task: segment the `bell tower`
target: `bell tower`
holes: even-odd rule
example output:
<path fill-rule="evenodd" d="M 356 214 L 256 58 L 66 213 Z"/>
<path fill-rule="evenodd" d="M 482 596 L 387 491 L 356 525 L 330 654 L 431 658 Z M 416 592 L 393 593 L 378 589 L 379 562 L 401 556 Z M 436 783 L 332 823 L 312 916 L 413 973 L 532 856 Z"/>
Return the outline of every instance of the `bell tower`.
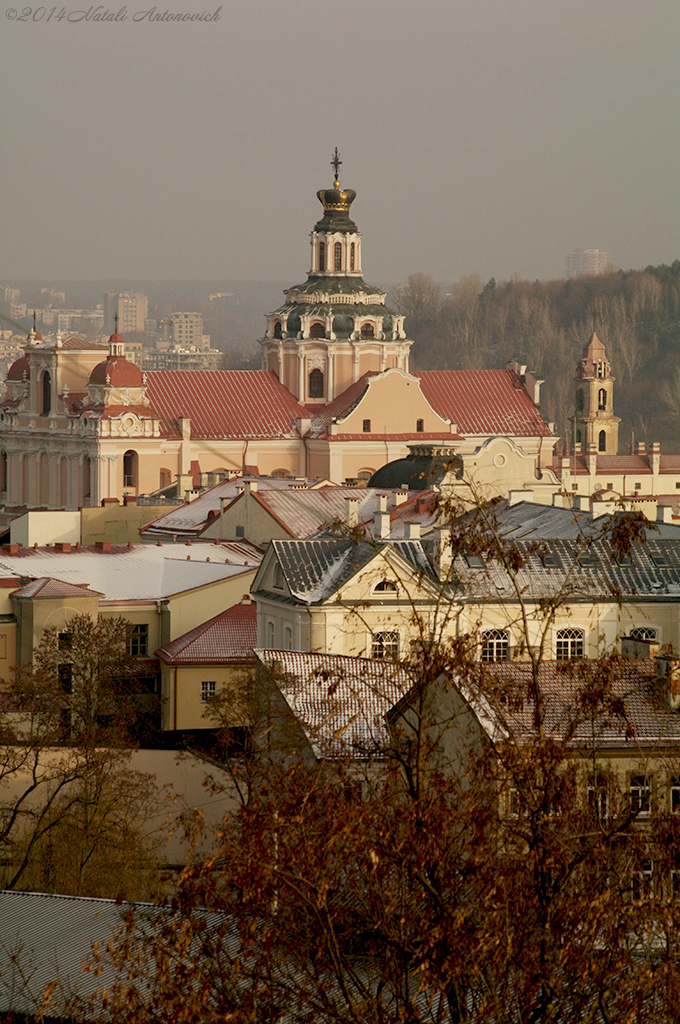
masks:
<path fill-rule="evenodd" d="M 583 350 L 582 358 L 577 367 L 575 385 L 575 414 L 572 418 L 574 451 L 586 454 L 593 451 L 601 454 L 614 455 L 618 454 L 618 426 L 621 419 L 613 414 L 613 400 L 614 380 L 604 346 L 594 330 L 590 340 Z"/>
<path fill-rule="evenodd" d="M 350 208 L 356 196 L 354 189 L 341 189 L 339 177 L 341 162 L 336 147 L 331 163 L 334 175 L 332 188 L 318 190 L 317 196 L 323 208 L 323 215 L 311 232 L 311 264 L 306 283 L 285 290 L 286 302 L 267 317 L 267 332 L 261 340 L 264 369 L 272 371 L 301 404 L 314 407 L 326 405 L 367 372 L 378 372 L 395 366 L 408 371 L 410 344 L 404 332 L 404 317 L 385 306 L 386 292 L 365 283 L 362 274 L 361 235 L 350 216 Z"/>

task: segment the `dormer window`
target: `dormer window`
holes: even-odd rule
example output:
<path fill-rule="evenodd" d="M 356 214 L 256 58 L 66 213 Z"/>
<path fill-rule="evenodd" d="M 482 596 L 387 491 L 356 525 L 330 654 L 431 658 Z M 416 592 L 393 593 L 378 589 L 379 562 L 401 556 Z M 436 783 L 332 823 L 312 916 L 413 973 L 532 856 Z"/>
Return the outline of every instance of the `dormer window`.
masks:
<path fill-rule="evenodd" d="M 319 368 L 314 368 L 309 375 L 309 398 L 324 398 L 324 374 Z"/>
<path fill-rule="evenodd" d="M 274 327 L 273 335 L 275 339 L 282 339 L 282 326 L 280 321 L 277 321 Z"/>
<path fill-rule="evenodd" d="M 338 271 L 342 270 L 342 246 L 340 242 L 336 242 L 334 246 L 334 270 Z"/>
<path fill-rule="evenodd" d="M 360 335 L 362 339 L 371 339 L 375 338 L 375 329 L 373 324 L 369 322 L 363 324 L 361 328 Z"/>
<path fill-rule="evenodd" d="M 321 322 L 317 321 L 311 325 L 310 330 L 310 338 L 324 338 L 326 331 L 325 324 Z"/>

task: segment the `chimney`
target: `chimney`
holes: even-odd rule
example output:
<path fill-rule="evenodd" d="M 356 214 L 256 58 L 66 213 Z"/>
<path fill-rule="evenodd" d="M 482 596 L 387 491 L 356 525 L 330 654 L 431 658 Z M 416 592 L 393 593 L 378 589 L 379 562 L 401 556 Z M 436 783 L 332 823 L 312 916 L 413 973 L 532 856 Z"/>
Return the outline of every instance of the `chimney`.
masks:
<path fill-rule="evenodd" d="M 377 512 L 383 513 L 387 511 L 387 495 L 383 494 L 379 494 L 376 496 L 377 508 Z"/>
<path fill-rule="evenodd" d="M 246 480 L 244 483 L 244 492 L 246 496 L 257 491 L 258 487 L 258 480 Z"/>
<path fill-rule="evenodd" d="M 64 553 L 71 553 L 71 542 L 57 542 L 55 545 L 55 549 L 59 552 Z"/>
<path fill-rule="evenodd" d="M 663 700 L 667 702 L 671 710 L 675 711 L 680 709 L 680 657 L 670 654 L 656 656 L 656 676 L 655 680 L 657 689 Z"/>
<path fill-rule="evenodd" d="M 133 505 L 137 505 L 137 495 L 129 494 L 125 494 L 123 502 L 124 506 Z"/>
<path fill-rule="evenodd" d="M 448 528 L 438 527 L 432 534 L 435 544 L 434 555 L 436 567 L 438 571 L 439 577 L 441 583 L 446 583 L 450 578 L 453 560 L 452 555 L 451 534 Z"/>
<path fill-rule="evenodd" d="M 637 455 L 641 457 L 646 455 L 646 443 L 643 441 L 637 441 Z"/>
<path fill-rule="evenodd" d="M 630 660 L 647 661 L 658 657 L 659 645 L 658 641 L 636 640 L 629 636 L 621 637 L 621 655 L 623 659 Z"/>
<path fill-rule="evenodd" d="M 111 552 L 111 541 L 97 541 L 95 545 L 96 550 L 100 552 L 107 553 Z"/>
<path fill-rule="evenodd" d="M 180 417 L 178 420 L 178 428 L 183 440 L 187 440 L 191 439 L 191 420 L 187 417 Z"/>
<path fill-rule="evenodd" d="M 406 539 L 420 539 L 421 533 L 421 524 L 414 522 L 407 522 L 405 525 L 405 535 Z"/>
<path fill-rule="evenodd" d="M 390 538 L 390 514 L 385 511 L 380 511 L 375 513 L 374 522 L 374 539 L 384 540 Z"/>
<path fill-rule="evenodd" d="M 656 476 L 660 473 L 660 460 L 661 454 L 659 442 L 653 442 L 651 451 L 650 462 L 653 474 Z"/>
<path fill-rule="evenodd" d="M 593 477 L 597 475 L 597 446 L 593 443 L 588 444 L 587 459 L 587 466 L 589 475 Z"/>
<path fill-rule="evenodd" d="M 358 527 L 358 514 L 359 498 L 346 498 L 345 503 L 345 521 L 347 525 L 353 528 Z"/>
<path fill-rule="evenodd" d="M 394 505 L 398 506 L 404 503 L 408 499 L 409 493 L 408 488 L 402 488 L 395 491 L 394 494 Z"/>
<path fill-rule="evenodd" d="M 673 508 L 672 506 L 657 504 L 656 515 L 656 522 L 669 523 L 674 522 Z"/>

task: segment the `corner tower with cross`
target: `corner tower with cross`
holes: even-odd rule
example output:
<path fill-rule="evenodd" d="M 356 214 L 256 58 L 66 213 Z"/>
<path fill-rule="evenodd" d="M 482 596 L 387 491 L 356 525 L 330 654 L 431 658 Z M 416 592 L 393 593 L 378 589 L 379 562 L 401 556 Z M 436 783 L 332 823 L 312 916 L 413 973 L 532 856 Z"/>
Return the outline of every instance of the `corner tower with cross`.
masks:
<path fill-rule="evenodd" d="M 323 208 L 323 215 L 311 231 L 311 264 L 306 283 L 285 290 L 286 302 L 267 316 L 266 336 L 260 340 L 263 352 L 263 368 L 272 371 L 301 404 L 314 406 L 327 404 L 367 373 L 395 367 L 408 371 L 410 344 L 404 332 L 404 317 L 385 306 L 386 292 L 365 283 L 362 276 L 361 235 L 350 216 L 350 208 L 356 196 L 355 190 L 340 188 L 339 171 L 342 162 L 336 147 L 331 163 L 334 175 L 332 188 L 318 190 L 317 196 Z"/>

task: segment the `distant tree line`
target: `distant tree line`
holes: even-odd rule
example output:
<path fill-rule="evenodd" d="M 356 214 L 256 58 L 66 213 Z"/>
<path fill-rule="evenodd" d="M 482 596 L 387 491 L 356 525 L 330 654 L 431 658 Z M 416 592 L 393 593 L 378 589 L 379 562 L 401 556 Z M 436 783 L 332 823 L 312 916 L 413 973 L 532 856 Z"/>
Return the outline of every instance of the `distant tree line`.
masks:
<path fill-rule="evenodd" d="M 680 259 L 669 265 L 543 282 L 514 280 L 497 283 L 493 278 L 484 285 L 476 274 L 461 278 L 446 291 L 431 277 L 416 273 L 391 291 L 391 304 L 406 316 L 407 335 L 414 340 L 411 363 L 414 369 L 477 369 L 501 367 L 514 358 L 544 379 L 541 412 L 563 438 L 567 434 L 568 420 L 573 411 L 574 373 L 594 326 L 606 349 L 616 378 L 615 413 L 621 417 L 620 452 L 628 452 L 633 435 L 635 441 L 660 441 L 667 452 L 680 450 Z"/>

